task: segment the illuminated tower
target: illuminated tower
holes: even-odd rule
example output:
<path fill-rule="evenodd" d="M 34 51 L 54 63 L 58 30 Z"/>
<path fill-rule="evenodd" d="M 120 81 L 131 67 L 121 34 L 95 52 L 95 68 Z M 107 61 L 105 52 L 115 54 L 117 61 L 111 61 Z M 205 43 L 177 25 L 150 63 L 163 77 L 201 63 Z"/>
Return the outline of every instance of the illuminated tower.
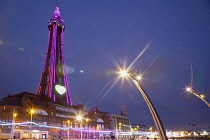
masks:
<path fill-rule="evenodd" d="M 45 62 L 44 68 L 42 73 L 40 83 L 38 89 L 38 95 L 44 97 L 49 96 L 53 101 L 65 103 L 72 105 L 72 102 L 68 85 L 68 80 L 65 72 L 64 65 L 64 48 L 63 35 L 65 27 L 64 22 L 60 16 L 60 12 L 58 7 L 57 6 L 51 19 L 49 20 L 48 25 L 49 32 L 48 37 L 48 47 Z"/>

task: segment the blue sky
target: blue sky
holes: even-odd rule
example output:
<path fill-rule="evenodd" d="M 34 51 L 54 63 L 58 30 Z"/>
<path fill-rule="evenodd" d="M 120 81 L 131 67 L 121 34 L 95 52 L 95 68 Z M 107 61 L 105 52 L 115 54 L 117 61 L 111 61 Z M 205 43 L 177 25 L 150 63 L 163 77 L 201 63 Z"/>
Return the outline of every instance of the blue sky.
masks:
<path fill-rule="evenodd" d="M 126 61 L 127 66 L 134 60 L 150 41 L 150 45 L 143 55 L 135 63 L 131 69 L 144 72 L 144 79 L 141 84 L 155 106 L 166 129 L 179 130 L 193 130 L 210 129 L 210 112 L 209 108 L 205 103 L 195 96 L 184 92 L 184 86 L 189 85 L 192 78 L 190 66 L 192 65 L 193 69 L 193 85 L 194 89 L 206 95 L 206 100 L 210 102 L 210 88 L 209 84 L 210 72 L 210 2 L 206 0 L 180 0 L 174 1 L 162 0 L 158 1 L 152 0 L 88 0 L 70 0 L 68 1 L 58 1 L 61 14 L 66 26 L 64 34 L 64 43 L 65 61 L 67 68 L 67 73 L 73 104 L 84 104 L 86 109 L 96 106 L 102 111 L 120 114 L 120 105 L 126 105 L 130 120 L 132 124 L 136 123 L 143 124 L 147 126 L 154 126 L 153 120 L 144 100 L 134 85 L 130 82 L 122 82 L 120 81 L 109 90 L 114 81 L 113 81 L 104 89 L 108 82 L 117 76 L 113 71 L 116 71 L 116 64 L 122 65 Z M 0 0 L 0 7 L 1 8 L 0 17 L 0 98 L 6 97 L 9 94 L 14 94 L 26 91 L 32 93 L 36 93 L 38 88 L 40 78 L 44 63 L 47 45 L 48 33 L 47 23 L 53 14 L 56 1 L 44 1 L 40 0 L 34 1 L 20 0 Z M 187 123 L 195 124 L 196 126 L 191 126 Z"/>

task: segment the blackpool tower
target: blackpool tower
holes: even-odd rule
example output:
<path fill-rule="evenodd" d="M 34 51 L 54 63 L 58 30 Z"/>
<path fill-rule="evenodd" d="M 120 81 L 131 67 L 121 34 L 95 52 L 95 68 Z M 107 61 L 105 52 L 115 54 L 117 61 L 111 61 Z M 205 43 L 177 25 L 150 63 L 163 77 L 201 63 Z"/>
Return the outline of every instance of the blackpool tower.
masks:
<path fill-rule="evenodd" d="M 62 103 L 66 103 L 72 105 L 72 102 L 68 85 L 68 80 L 65 72 L 64 63 L 64 49 L 63 34 L 65 29 L 65 25 L 60 15 L 60 12 L 58 7 L 57 6 L 51 19 L 49 20 L 48 25 L 48 31 L 49 29 L 48 38 L 48 46 L 46 55 L 44 68 L 42 73 L 41 78 L 38 89 L 38 95 L 43 96 L 41 97 L 46 97 L 46 96 L 52 99 L 53 101 Z"/>

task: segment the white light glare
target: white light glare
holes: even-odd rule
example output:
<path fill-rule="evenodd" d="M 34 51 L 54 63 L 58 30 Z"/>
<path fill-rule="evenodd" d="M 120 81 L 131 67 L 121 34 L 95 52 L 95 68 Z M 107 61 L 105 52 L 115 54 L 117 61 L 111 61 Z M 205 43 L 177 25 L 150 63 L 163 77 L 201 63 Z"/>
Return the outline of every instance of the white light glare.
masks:
<path fill-rule="evenodd" d="M 142 80 L 142 76 L 140 75 L 136 77 L 138 81 L 139 80 Z"/>
<path fill-rule="evenodd" d="M 206 97 L 204 95 L 200 95 L 201 99 L 202 98 Z"/>
<path fill-rule="evenodd" d="M 187 87 L 186 90 L 187 92 L 191 92 L 192 90 L 192 88 L 191 87 Z"/>
<path fill-rule="evenodd" d="M 128 74 L 127 71 L 123 70 L 122 70 L 121 69 L 120 74 L 122 77 L 128 76 L 126 75 Z"/>
<path fill-rule="evenodd" d="M 78 115 L 77 118 L 77 120 L 81 121 L 82 120 L 82 116 L 80 115 Z"/>

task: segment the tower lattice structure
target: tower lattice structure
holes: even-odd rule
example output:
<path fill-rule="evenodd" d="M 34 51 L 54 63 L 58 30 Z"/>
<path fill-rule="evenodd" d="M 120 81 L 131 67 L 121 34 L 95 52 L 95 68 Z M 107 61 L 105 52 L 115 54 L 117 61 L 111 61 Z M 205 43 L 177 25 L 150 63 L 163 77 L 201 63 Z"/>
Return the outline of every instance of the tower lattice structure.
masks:
<path fill-rule="evenodd" d="M 41 77 L 40 83 L 38 89 L 38 95 L 45 97 L 47 96 L 51 98 L 53 101 L 65 103 L 72 105 L 72 101 L 71 99 L 70 92 L 68 84 L 68 80 L 65 72 L 64 63 L 64 51 L 63 34 L 65 29 L 65 25 L 60 14 L 59 8 L 57 6 L 51 19 L 49 20 L 48 25 L 49 32 L 48 37 L 48 46 L 47 51 L 44 68 Z"/>

